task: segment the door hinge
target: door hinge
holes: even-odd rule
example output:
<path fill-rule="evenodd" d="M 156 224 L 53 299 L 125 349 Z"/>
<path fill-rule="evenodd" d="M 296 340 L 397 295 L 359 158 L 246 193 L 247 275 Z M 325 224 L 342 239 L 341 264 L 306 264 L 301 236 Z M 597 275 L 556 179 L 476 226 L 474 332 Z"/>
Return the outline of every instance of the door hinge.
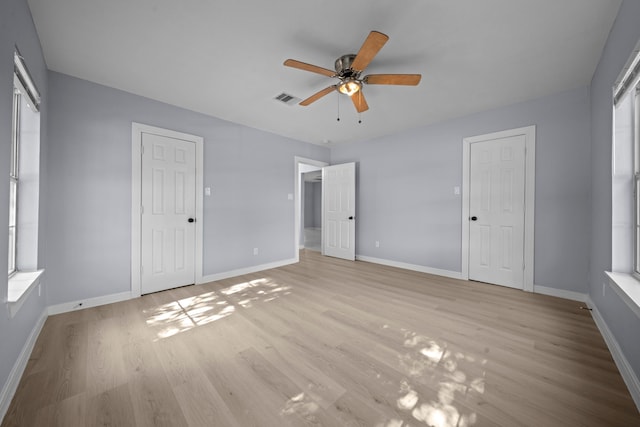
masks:
<path fill-rule="evenodd" d="M 144 214 L 144 207 L 145 206 L 141 205 L 141 214 Z"/>
<path fill-rule="evenodd" d="M 141 153 L 143 156 L 145 149 L 144 151 L 144 146 L 145 145 L 141 144 Z"/>
<path fill-rule="evenodd" d="M 140 267 L 140 274 L 142 275 L 144 273 L 144 269 L 142 265 Z"/>

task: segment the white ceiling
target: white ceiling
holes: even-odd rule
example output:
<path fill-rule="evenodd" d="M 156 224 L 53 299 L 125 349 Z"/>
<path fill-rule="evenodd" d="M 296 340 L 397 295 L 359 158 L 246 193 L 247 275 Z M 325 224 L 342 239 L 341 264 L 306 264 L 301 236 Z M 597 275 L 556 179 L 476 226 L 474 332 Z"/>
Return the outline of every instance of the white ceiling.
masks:
<path fill-rule="evenodd" d="M 335 143 L 368 139 L 589 84 L 617 12 L 622 0 L 270 0 L 28 0 L 49 69 L 269 132 L 312 143 Z M 284 59 L 291 58 L 332 69 L 335 59 L 344 54 L 357 52 L 370 30 L 379 30 L 391 38 L 364 73 L 422 73 L 422 81 L 418 87 L 388 86 L 365 86 L 364 90 L 370 109 L 361 115 L 361 124 L 350 100 L 334 92 L 308 107 L 288 106 L 273 99 L 283 91 L 303 99 L 334 82 L 328 77 L 282 66 Z"/>

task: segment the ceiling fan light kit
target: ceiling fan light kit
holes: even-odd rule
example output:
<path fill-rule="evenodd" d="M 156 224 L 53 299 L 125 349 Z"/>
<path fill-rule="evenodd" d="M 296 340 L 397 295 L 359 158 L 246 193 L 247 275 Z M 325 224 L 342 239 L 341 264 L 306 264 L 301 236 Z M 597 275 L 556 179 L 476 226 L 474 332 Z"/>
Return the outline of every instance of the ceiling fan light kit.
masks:
<path fill-rule="evenodd" d="M 349 96 L 353 95 L 357 92 L 361 90 L 362 83 L 355 79 L 349 79 L 343 81 L 338 87 L 338 91 Z"/>
<path fill-rule="evenodd" d="M 358 114 L 369 109 L 363 93 L 363 84 L 392 85 L 403 85 L 414 86 L 418 85 L 421 79 L 421 74 L 382 74 L 368 75 L 361 78 L 361 74 L 388 40 L 388 36 L 377 31 L 371 31 L 361 47 L 357 54 L 347 54 L 342 56 L 335 61 L 335 72 L 328 69 L 288 58 L 283 65 L 316 73 L 332 78 L 339 78 L 339 83 L 323 89 L 299 103 L 303 106 L 307 106 L 333 91 L 337 91 L 350 97 Z"/>

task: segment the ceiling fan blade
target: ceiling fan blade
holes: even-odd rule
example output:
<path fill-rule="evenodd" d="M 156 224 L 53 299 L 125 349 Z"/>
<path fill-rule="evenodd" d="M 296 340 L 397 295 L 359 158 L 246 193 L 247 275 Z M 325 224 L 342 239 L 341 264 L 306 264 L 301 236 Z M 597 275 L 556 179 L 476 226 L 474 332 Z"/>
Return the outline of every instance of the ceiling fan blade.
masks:
<path fill-rule="evenodd" d="M 354 70 L 363 71 L 368 65 L 388 40 L 388 36 L 382 33 L 375 31 L 371 31 L 367 38 L 361 47 L 354 60 L 351 66 Z"/>
<path fill-rule="evenodd" d="M 287 59 L 284 63 L 285 67 L 286 66 L 316 73 L 331 77 L 335 76 L 335 71 L 324 68 L 292 59 Z"/>
<path fill-rule="evenodd" d="M 358 113 L 364 112 L 365 111 L 369 109 L 369 107 L 363 94 L 362 90 L 360 90 L 354 94 L 350 97 Z"/>
<path fill-rule="evenodd" d="M 364 77 L 363 82 L 368 84 L 391 85 L 408 85 L 413 86 L 418 85 L 421 79 L 421 74 L 373 74 Z"/>
<path fill-rule="evenodd" d="M 332 85 L 318 92 L 306 99 L 300 102 L 299 105 L 306 106 L 316 101 L 322 97 L 336 90 L 337 89 L 337 85 Z"/>

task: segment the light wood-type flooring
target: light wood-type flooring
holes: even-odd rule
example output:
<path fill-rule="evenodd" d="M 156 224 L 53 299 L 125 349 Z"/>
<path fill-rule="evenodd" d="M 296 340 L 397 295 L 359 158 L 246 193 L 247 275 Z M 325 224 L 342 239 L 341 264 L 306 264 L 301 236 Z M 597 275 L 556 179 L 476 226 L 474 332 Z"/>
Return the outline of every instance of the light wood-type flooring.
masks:
<path fill-rule="evenodd" d="M 490 426 L 625 426 L 640 426 L 640 416 L 589 311 L 580 309 L 581 303 L 484 284 L 456 280 L 372 264 L 326 258 L 314 251 L 302 251 L 299 264 L 198 286 L 184 287 L 120 303 L 48 317 L 2 426 L 230 426 L 356 426 L 391 427 L 428 425 L 440 427 Z"/>

